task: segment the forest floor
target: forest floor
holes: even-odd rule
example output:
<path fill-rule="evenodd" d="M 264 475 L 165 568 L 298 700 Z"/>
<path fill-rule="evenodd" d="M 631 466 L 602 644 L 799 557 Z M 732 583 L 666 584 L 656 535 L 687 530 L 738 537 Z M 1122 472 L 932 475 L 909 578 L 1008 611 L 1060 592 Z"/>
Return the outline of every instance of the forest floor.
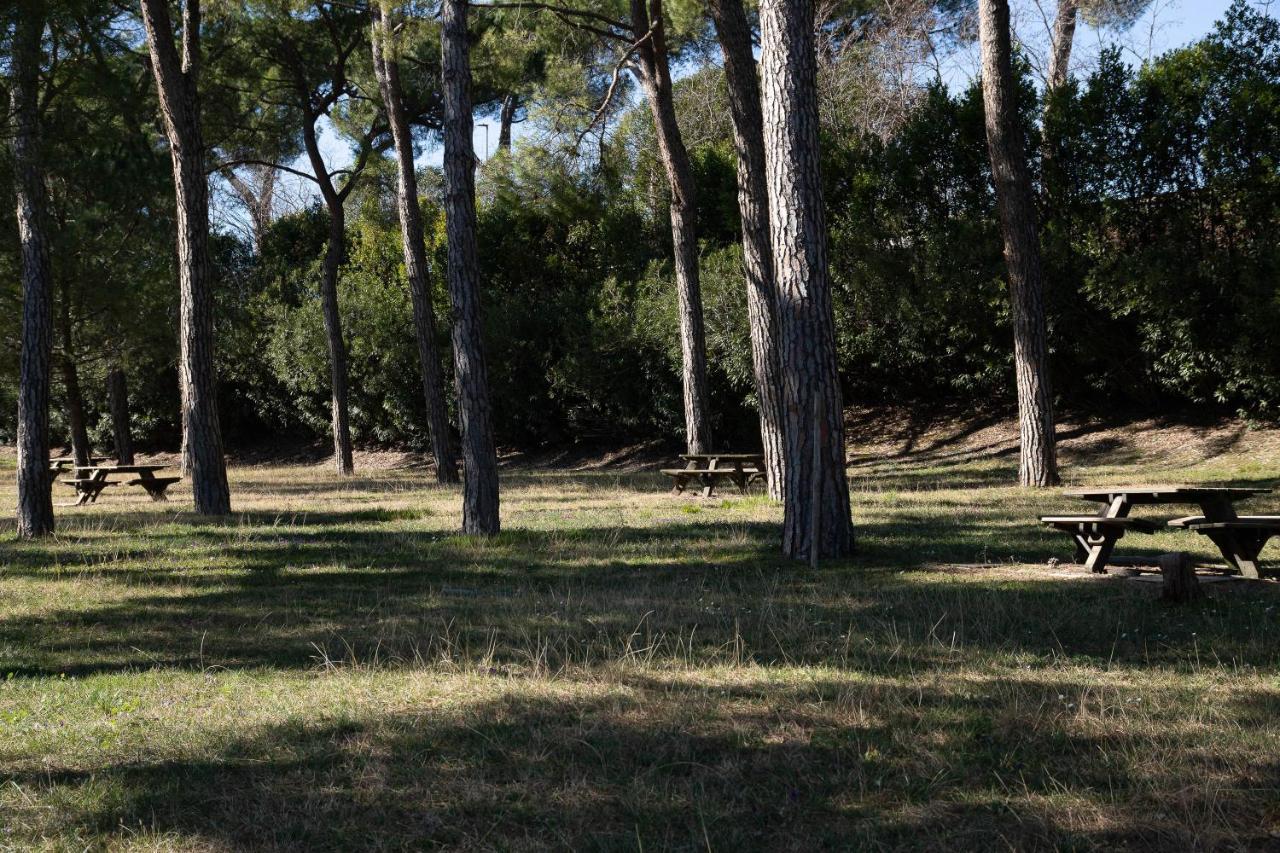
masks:
<path fill-rule="evenodd" d="M 317 465 L 238 465 L 231 470 L 236 515 L 216 522 L 193 517 L 183 487 L 163 506 L 124 486 L 87 508 L 60 508 L 57 538 L 22 544 L 0 526 L 0 849 L 727 849 L 1280 849 L 1280 583 L 1237 581 L 1208 584 L 1206 601 L 1176 608 L 1158 602 L 1158 585 L 1050 563 L 1071 554 L 1066 538 L 1039 529 L 1038 513 L 1080 508 L 1059 494 L 1013 488 L 1015 435 L 1006 423 L 907 424 L 857 417 L 851 472 L 859 554 L 812 570 L 777 556 L 779 509 L 759 496 L 673 497 L 635 453 L 616 460 L 513 460 L 503 472 L 504 533 L 489 542 L 457 536 L 459 494 L 431 484 L 420 469 L 372 469 L 346 480 Z M 1273 485 L 1280 481 L 1280 434 L 1227 426 L 1065 424 L 1063 458 L 1068 482 L 1166 481 Z M 1163 534 L 1129 545 L 1209 554 L 1190 534 Z M 12 457 L 1 458 L 0 507 L 14 505 Z M 1280 509 L 1280 495 L 1252 506 Z"/>

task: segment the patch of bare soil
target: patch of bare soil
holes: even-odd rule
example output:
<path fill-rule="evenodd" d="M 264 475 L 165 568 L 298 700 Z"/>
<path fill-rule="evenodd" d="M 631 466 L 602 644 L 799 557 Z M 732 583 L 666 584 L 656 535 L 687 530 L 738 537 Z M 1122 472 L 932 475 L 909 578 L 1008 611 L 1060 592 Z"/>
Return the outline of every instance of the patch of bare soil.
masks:
<path fill-rule="evenodd" d="M 1060 458 L 1066 465 L 1100 461 L 1111 465 L 1159 462 L 1187 466 L 1230 452 L 1273 455 L 1280 451 L 1280 429 L 1254 427 L 1237 420 L 1224 420 L 1194 426 L 1155 418 L 1112 420 L 1066 416 L 1058 422 L 1057 435 Z M 907 408 L 894 409 L 856 407 L 845 413 L 850 464 L 854 466 L 898 459 L 920 463 L 937 462 L 961 463 L 991 457 L 1016 457 L 1019 445 L 1018 424 L 1013 416 L 947 412 L 930 414 Z"/>
<path fill-rule="evenodd" d="M 641 443 L 611 448 L 598 445 L 572 447 L 561 449 L 530 452 L 510 451 L 502 453 L 500 461 L 504 467 L 516 467 L 524 469 L 546 469 L 582 471 L 608 471 L 626 473 L 649 470 L 660 465 L 673 462 L 677 457 L 666 441 L 654 440 Z"/>

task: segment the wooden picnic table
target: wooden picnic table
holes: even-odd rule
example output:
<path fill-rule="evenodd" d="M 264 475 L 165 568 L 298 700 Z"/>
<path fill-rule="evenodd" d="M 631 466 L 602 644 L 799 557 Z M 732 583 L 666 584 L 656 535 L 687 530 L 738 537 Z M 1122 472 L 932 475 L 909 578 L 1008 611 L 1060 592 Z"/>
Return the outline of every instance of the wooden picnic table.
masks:
<path fill-rule="evenodd" d="M 1073 535 L 1077 544 L 1077 556 L 1085 559 L 1086 566 L 1093 572 L 1103 572 L 1117 540 L 1128 530 L 1151 533 L 1161 526 L 1146 520 L 1128 518 L 1134 506 L 1161 505 L 1197 505 L 1203 515 L 1172 520 L 1169 524 L 1174 527 L 1191 529 L 1209 537 L 1218 547 L 1227 563 L 1247 577 L 1257 577 L 1257 555 L 1267 538 L 1257 541 L 1268 527 L 1266 519 L 1276 519 L 1270 526 L 1280 531 L 1280 518 L 1258 516 L 1241 519 L 1233 508 L 1235 502 L 1271 492 L 1269 488 L 1245 487 L 1219 487 L 1192 485 L 1139 485 L 1135 486 L 1101 486 L 1065 490 L 1065 495 L 1107 505 L 1101 516 L 1049 516 L 1041 520 Z"/>
<path fill-rule="evenodd" d="M 76 465 L 76 458 L 73 456 L 60 456 L 50 458 L 49 463 L 49 469 L 51 476 L 55 478 L 62 473 Z M 91 465 L 97 465 L 105 462 L 110 458 L 105 456 L 89 456 Z"/>
<path fill-rule="evenodd" d="M 96 465 L 85 467 L 79 466 L 75 467 L 76 479 L 65 482 L 76 487 L 78 495 L 76 506 L 95 502 L 105 488 L 118 482 L 109 480 L 110 475 L 135 475 L 133 479 L 124 482 L 128 485 L 139 485 L 145 489 L 153 501 L 162 502 L 167 500 L 167 488 L 180 481 L 182 477 L 156 477 L 155 472 L 163 470 L 169 466 L 157 464 L 135 464 L 131 465 Z"/>
<path fill-rule="evenodd" d="M 679 454 L 686 463 L 684 468 L 662 469 L 662 473 L 673 478 L 673 494 L 682 493 L 690 480 L 696 480 L 702 484 L 701 495 L 710 498 L 718 481 L 725 478 L 736 484 L 741 492 L 746 493 L 752 481 L 765 478 L 763 453 L 704 453 L 700 454 Z"/>

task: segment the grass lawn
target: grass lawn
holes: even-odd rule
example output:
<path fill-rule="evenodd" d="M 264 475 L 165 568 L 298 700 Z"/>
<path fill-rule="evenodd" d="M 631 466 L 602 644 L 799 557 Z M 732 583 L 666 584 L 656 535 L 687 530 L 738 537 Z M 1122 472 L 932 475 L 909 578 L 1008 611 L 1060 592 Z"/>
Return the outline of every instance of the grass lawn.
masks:
<path fill-rule="evenodd" d="M 851 469 L 860 554 L 813 571 L 776 555 L 780 510 L 760 498 L 671 498 L 656 473 L 511 467 L 503 472 L 504 534 L 489 542 L 455 536 L 460 498 L 412 471 L 368 471 L 345 481 L 317 466 L 233 468 L 235 517 L 214 523 L 193 518 L 182 486 L 166 506 L 122 486 L 91 507 L 61 510 L 56 540 L 17 544 L 9 521 L 0 542 L 0 848 L 101 849 L 850 849 L 1280 849 L 1280 583 L 1212 583 L 1205 602 L 1177 609 L 1157 602 L 1158 586 L 1047 565 L 1071 554 L 1067 539 L 1034 524 L 1041 511 L 1080 509 L 1069 498 L 1014 488 L 1008 430 L 966 429 L 943 435 L 901 433 L 860 444 Z M 1280 480 L 1280 439 L 1234 429 L 1108 430 L 1068 428 L 1064 473 L 1070 482 L 1182 481 L 1271 485 Z M 1121 546 L 1208 552 L 1190 533 L 1122 541 Z M 14 506 L 12 457 L 0 460 L 0 506 Z"/>

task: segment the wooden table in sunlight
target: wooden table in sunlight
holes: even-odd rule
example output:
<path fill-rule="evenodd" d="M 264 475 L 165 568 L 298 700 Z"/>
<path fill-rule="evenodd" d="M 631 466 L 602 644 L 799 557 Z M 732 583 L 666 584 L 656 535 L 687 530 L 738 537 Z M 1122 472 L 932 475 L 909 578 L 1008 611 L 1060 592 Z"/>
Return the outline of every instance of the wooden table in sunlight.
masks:
<path fill-rule="evenodd" d="M 1198 505 L 1202 514 L 1170 520 L 1167 526 L 1197 532 L 1209 538 L 1219 549 L 1227 563 L 1246 577 L 1258 577 L 1257 558 L 1262 548 L 1270 538 L 1280 532 L 1280 516 L 1240 516 L 1235 512 L 1234 503 L 1272 491 L 1267 488 L 1245 487 L 1216 487 L 1193 485 L 1143 485 L 1139 486 L 1102 486 L 1066 490 L 1066 495 L 1106 505 L 1102 514 L 1086 516 L 1044 516 L 1041 522 L 1071 535 L 1076 541 L 1077 556 L 1092 572 L 1103 573 L 1117 541 L 1127 532 L 1153 533 L 1167 525 L 1162 521 L 1130 517 L 1130 511 L 1137 506 L 1160 505 Z"/>
<path fill-rule="evenodd" d="M 96 465 L 85 467 L 75 466 L 75 478 L 63 482 L 74 487 L 78 495 L 75 506 L 93 503 L 107 487 L 120 484 L 142 486 L 154 501 L 167 501 L 167 488 L 180 481 L 180 476 L 157 477 L 155 472 L 164 470 L 168 466 L 154 464 L 130 465 Z M 122 481 L 109 479 L 114 475 L 132 475 L 132 479 Z"/>
<path fill-rule="evenodd" d="M 742 493 L 746 493 L 751 483 L 756 480 L 766 480 L 763 453 L 710 453 L 706 454 L 680 454 L 687 465 L 683 468 L 662 469 L 661 473 L 673 478 L 673 493 L 678 494 L 684 491 L 689 481 L 693 480 L 701 484 L 701 497 L 710 497 L 720 480 L 728 480 L 736 485 Z"/>

